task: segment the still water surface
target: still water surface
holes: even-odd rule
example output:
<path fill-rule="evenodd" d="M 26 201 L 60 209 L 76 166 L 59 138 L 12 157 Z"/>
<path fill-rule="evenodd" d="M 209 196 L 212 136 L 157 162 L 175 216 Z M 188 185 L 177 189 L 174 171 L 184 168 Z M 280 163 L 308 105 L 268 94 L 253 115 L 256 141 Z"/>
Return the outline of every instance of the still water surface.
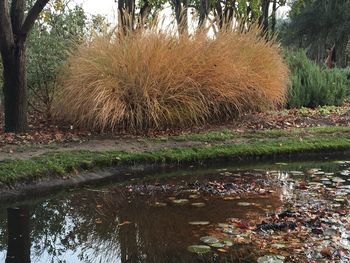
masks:
<path fill-rule="evenodd" d="M 279 164 L 259 164 L 248 167 L 234 167 L 227 165 L 197 169 L 193 168 L 155 175 L 138 178 L 122 183 L 114 182 L 100 186 L 87 186 L 79 190 L 71 190 L 49 196 L 12 204 L 3 204 L 0 210 L 0 261 L 4 263 L 7 256 L 7 262 L 66 262 L 70 263 L 79 262 L 241 262 L 255 262 L 261 254 L 256 246 L 243 242 L 235 244 L 222 253 L 215 249 L 209 253 L 200 255 L 187 251 L 188 246 L 200 243 L 200 238 L 218 232 L 218 224 L 230 222 L 235 219 L 250 220 L 281 212 L 285 201 L 290 198 L 292 191 L 288 182 L 289 178 L 310 179 L 307 171 L 311 168 L 317 168 L 327 173 L 344 171 L 344 167 L 332 161 Z"/>

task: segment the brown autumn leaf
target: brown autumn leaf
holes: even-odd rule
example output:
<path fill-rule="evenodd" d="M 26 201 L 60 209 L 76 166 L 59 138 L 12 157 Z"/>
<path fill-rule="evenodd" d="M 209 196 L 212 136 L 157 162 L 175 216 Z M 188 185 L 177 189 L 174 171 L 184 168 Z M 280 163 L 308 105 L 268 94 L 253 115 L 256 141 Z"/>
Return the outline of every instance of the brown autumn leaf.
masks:
<path fill-rule="evenodd" d="M 329 258 L 333 257 L 332 256 L 332 252 L 330 248 L 328 247 L 323 247 L 320 252 L 322 256 Z"/>
<path fill-rule="evenodd" d="M 118 226 L 121 226 L 131 224 L 131 222 L 129 221 L 125 221 L 123 222 L 118 224 Z"/>

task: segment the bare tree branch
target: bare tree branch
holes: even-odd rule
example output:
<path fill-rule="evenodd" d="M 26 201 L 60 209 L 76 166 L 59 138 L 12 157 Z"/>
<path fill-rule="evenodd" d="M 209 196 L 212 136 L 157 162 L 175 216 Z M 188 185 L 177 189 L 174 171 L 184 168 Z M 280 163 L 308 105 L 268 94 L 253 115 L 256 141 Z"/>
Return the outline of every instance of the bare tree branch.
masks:
<path fill-rule="evenodd" d="M 23 36 L 25 38 L 34 25 L 35 21 L 38 17 L 40 13 L 44 8 L 45 6 L 49 1 L 50 0 L 37 0 L 33 6 L 29 11 L 26 17 L 21 30 L 21 36 Z M 6 1 L 4 0 L 0 0 L 1 1 Z"/>

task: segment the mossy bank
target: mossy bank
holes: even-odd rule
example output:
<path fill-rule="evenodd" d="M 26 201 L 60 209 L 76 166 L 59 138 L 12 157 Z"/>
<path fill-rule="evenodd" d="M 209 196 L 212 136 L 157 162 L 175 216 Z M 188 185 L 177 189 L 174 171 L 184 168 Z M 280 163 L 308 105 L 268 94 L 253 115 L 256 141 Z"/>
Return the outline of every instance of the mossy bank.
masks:
<path fill-rule="evenodd" d="M 78 175 L 98 168 L 115 167 L 126 167 L 134 165 L 151 165 L 155 166 L 193 164 L 206 162 L 211 160 L 226 159 L 241 161 L 257 158 L 274 158 L 282 156 L 295 156 L 301 154 L 311 154 L 329 152 L 342 152 L 350 150 L 350 128 L 338 127 L 325 127 L 319 128 L 284 130 L 269 130 L 258 132 L 249 132 L 239 133 L 227 130 L 215 131 L 199 134 L 192 134 L 152 139 L 153 143 L 160 143 L 170 140 L 187 142 L 196 141 L 201 143 L 190 147 L 185 144 L 177 148 L 152 151 L 137 151 L 132 152 L 116 151 L 94 151 L 80 150 L 56 152 L 50 152 L 33 158 L 21 160 L 7 160 L 0 162 L 0 182 L 5 185 L 24 182 L 34 182 L 42 178 L 73 178 Z"/>

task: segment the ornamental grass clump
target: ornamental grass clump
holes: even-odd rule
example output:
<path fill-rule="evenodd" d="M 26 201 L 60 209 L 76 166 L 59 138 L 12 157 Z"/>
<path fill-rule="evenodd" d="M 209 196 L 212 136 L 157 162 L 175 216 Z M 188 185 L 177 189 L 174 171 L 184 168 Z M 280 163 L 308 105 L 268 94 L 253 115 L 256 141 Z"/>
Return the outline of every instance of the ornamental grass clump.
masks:
<path fill-rule="evenodd" d="M 226 121 L 235 117 L 242 112 L 256 110 L 260 111 L 272 108 L 284 103 L 288 81 L 288 71 L 277 44 L 273 42 L 267 42 L 258 29 L 253 29 L 248 32 L 242 33 L 234 31 L 220 33 L 214 38 L 208 38 L 204 33 L 179 37 L 152 30 L 130 34 L 126 36 L 97 37 L 92 42 L 81 45 L 75 53 L 71 55 L 62 76 L 62 90 L 56 102 L 56 116 L 77 125 L 100 131 L 123 130 L 131 133 L 170 128 L 180 128 Z"/>

